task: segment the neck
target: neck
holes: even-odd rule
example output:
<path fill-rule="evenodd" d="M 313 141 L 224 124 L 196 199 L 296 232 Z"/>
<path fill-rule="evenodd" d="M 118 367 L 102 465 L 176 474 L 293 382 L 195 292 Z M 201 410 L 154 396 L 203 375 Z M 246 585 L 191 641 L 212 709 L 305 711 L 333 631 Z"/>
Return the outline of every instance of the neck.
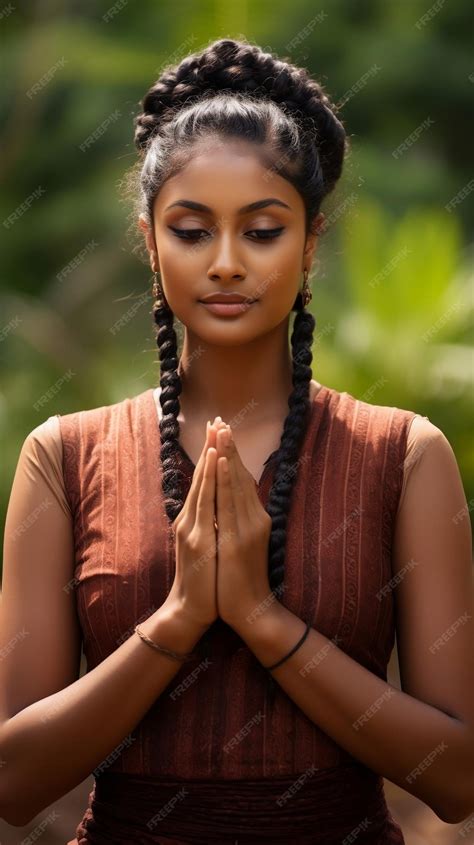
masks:
<path fill-rule="evenodd" d="M 277 326 L 275 330 L 249 343 L 236 346 L 214 346 L 204 343 L 201 338 L 195 337 L 187 330 L 180 360 L 179 372 L 182 380 L 182 390 L 180 402 L 183 419 L 189 418 L 214 421 L 215 416 L 220 415 L 225 422 L 243 429 L 274 420 L 276 416 L 285 416 L 288 412 L 288 399 L 292 391 L 292 362 L 288 341 L 288 328 L 286 323 Z"/>

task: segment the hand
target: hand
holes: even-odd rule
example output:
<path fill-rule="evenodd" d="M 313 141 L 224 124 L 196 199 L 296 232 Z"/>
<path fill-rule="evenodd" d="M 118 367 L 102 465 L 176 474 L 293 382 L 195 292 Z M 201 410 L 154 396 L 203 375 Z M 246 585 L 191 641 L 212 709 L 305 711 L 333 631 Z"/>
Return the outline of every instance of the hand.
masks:
<path fill-rule="evenodd" d="M 259 499 L 254 478 L 243 464 L 232 436 L 231 428 L 227 426 L 230 441 L 226 444 L 226 429 L 222 427 L 216 434 L 217 461 L 216 486 L 217 505 L 216 510 L 217 526 L 217 610 L 220 617 L 235 630 L 246 627 L 259 613 L 276 600 L 271 592 L 268 577 L 268 550 L 272 524 L 271 516 L 264 509 Z"/>
<path fill-rule="evenodd" d="M 194 471 L 192 483 L 183 507 L 172 524 L 175 537 L 176 557 L 175 578 L 167 600 L 171 604 L 177 603 L 181 610 L 197 625 L 202 628 L 209 627 L 218 616 L 216 598 L 216 540 L 215 517 L 216 467 L 217 454 L 215 446 L 216 431 L 220 425 L 217 418 L 217 426 L 207 426 L 206 439 L 199 459 Z"/>

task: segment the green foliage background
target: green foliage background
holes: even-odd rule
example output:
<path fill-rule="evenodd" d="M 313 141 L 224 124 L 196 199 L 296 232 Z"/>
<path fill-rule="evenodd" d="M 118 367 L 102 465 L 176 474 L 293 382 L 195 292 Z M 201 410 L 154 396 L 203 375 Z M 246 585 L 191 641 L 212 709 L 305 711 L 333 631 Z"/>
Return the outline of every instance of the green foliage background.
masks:
<path fill-rule="evenodd" d="M 218 37 L 245 37 L 307 68 L 324 84 L 334 102 L 346 101 L 340 113 L 353 144 L 342 179 L 323 209 L 332 222 L 320 245 L 313 274 L 313 312 L 317 321 L 312 372 L 319 381 L 370 402 L 417 410 L 443 430 L 456 453 L 470 509 L 474 500 L 474 456 L 472 448 L 472 140 L 468 119 L 474 88 L 469 39 L 470 2 L 451 0 L 421 26 L 420 18 L 432 5 L 424 0 L 393 2 L 382 0 L 329 0 L 317 9 L 310 0 L 163 2 L 118 2 L 110 18 L 111 2 L 17 2 L 0 10 L 4 79 L 0 95 L 2 150 L 0 159 L 3 262 L 0 297 L 0 432 L 2 451 L 0 509 L 4 517 L 19 451 L 27 433 L 49 416 L 112 403 L 158 384 L 158 367 L 151 312 L 149 265 L 134 252 L 127 234 L 130 209 L 123 201 L 120 187 L 125 172 L 136 162 L 132 121 L 142 96 L 168 63 L 174 63 Z M 40 188 L 40 194 L 13 223 L 4 222 Z M 404 152 L 395 153 L 401 143 L 423 125 L 417 139 Z M 83 151 L 80 145 L 106 121 L 108 127 Z M 31 90 L 52 68 L 51 79 L 32 96 Z M 117 333 L 110 330 L 124 314 L 132 315 Z"/>

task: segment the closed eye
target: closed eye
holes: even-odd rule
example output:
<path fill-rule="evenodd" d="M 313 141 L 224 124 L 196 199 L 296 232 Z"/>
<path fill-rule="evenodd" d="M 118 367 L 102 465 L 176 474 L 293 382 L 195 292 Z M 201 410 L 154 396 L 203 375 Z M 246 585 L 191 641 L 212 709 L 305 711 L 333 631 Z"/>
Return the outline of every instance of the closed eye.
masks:
<path fill-rule="evenodd" d="M 201 229 L 180 229 L 170 226 L 169 228 L 174 232 L 177 237 L 189 241 L 204 241 L 210 237 L 209 233 L 205 230 Z M 251 240 L 262 241 L 269 241 L 279 236 L 285 227 L 278 227 L 271 229 L 264 229 L 250 230 L 246 234 L 256 233 L 259 236 L 256 238 L 251 238 Z M 200 235 L 204 232 L 204 236 Z"/>

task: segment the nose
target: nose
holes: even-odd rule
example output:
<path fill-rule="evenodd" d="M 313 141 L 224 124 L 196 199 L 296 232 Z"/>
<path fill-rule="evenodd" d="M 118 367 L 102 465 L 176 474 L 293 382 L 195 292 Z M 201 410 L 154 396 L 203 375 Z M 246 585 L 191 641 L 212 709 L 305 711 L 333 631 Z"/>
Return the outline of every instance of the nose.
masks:
<path fill-rule="evenodd" d="M 208 271 L 208 278 L 214 280 L 227 280 L 244 279 L 247 274 L 244 266 L 238 256 L 235 244 L 232 244 L 231 235 L 227 237 L 222 234 L 213 260 L 210 265 Z"/>

